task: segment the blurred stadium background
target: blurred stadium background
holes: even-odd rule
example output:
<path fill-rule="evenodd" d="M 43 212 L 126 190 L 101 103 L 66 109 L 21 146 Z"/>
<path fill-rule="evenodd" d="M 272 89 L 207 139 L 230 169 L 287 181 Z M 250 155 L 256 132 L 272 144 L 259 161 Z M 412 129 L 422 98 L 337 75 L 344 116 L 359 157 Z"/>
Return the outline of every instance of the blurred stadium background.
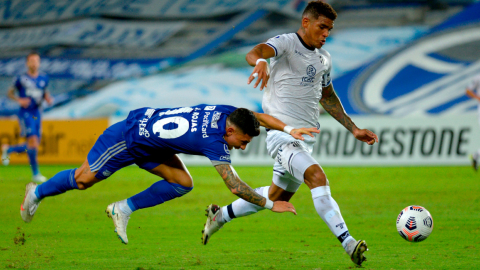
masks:
<path fill-rule="evenodd" d="M 49 88 L 55 99 L 55 106 L 44 108 L 43 138 L 39 153 L 40 164 L 81 163 L 103 128 L 127 116 L 130 110 L 141 107 L 177 107 L 203 103 L 236 105 L 260 111 L 262 92 L 246 84 L 251 69 L 244 60 L 245 53 L 257 44 L 275 35 L 298 30 L 301 13 L 308 2 L 301 0 L 251 0 L 235 1 L 213 0 L 140 1 L 98 0 L 13 0 L 0 2 L 0 142 L 13 144 L 20 140 L 15 115 L 19 107 L 5 96 L 13 76 L 24 71 L 24 57 L 30 50 L 38 51 L 42 57 L 41 69 L 51 77 Z M 468 165 L 468 153 L 478 148 L 480 131 L 476 114 L 476 101 L 466 98 L 465 87 L 473 75 L 480 73 L 480 3 L 471 0 L 371 1 L 330 0 L 339 15 L 335 27 L 324 48 L 332 54 L 334 85 L 347 111 L 359 126 L 372 129 L 380 136 L 380 143 L 372 147 L 362 146 L 328 115 L 321 115 L 321 133 L 313 155 L 324 165 Z M 244 151 L 234 151 L 233 164 L 268 165 L 274 163 L 265 152 L 262 134 Z M 183 157 L 187 164 L 210 164 L 205 157 Z M 12 164 L 27 164 L 27 156 L 12 156 Z"/>

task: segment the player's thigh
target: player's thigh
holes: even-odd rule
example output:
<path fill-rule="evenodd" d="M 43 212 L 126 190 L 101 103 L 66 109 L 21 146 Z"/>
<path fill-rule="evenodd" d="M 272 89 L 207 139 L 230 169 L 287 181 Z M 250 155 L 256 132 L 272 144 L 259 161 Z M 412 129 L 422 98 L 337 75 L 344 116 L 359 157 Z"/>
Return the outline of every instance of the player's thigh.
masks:
<path fill-rule="evenodd" d="M 188 170 L 181 159 L 175 154 L 161 158 L 152 158 L 148 160 L 136 162 L 139 167 L 148 171 L 162 178 L 171 183 L 175 183 L 187 187 L 193 187 L 193 180 Z"/>
<path fill-rule="evenodd" d="M 36 148 L 38 148 L 39 144 L 39 137 L 36 135 L 31 135 L 27 137 L 27 148 L 31 149 Z"/>
<path fill-rule="evenodd" d="M 302 143 L 298 141 L 294 141 L 296 142 L 289 143 L 282 146 L 279 150 L 275 160 L 276 164 L 280 164 L 284 171 L 288 172 L 292 176 L 300 183 L 303 183 L 305 179 L 305 173 L 310 167 L 315 166 L 320 167 L 317 161 L 312 157 L 308 148 Z M 274 173 L 280 173 L 279 169 L 274 164 Z"/>
<path fill-rule="evenodd" d="M 127 149 L 126 142 L 124 137 L 125 121 L 118 122 L 105 130 L 103 134 L 99 136 L 99 137 L 87 155 L 87 161 L 90 171 L 95 174 L 95 178 L 102 180 L 107 178 L 120 169 L 124 167 L 135 163 L 135 158 Z"/>

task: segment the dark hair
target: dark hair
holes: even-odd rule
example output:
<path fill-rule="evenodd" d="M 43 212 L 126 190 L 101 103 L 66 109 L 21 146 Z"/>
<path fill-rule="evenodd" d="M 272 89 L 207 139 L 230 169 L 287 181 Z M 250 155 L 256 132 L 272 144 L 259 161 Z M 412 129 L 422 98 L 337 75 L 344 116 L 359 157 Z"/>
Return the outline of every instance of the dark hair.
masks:
<path fill-rule="evenodd" d="M 322 15 L 333 21 L 337 18 L 337 14 L 330 4 L 317 0 L 318 1 L 313 1 L 309 2 L 304 11 L 302 15 L 302 17 L 310 15 L 311 16 L 316 20 L 320 16 Z"/>
<path fill-rule="evenodd" d="M 243 108 L 238 108 L 227 117 L 227 121 L 239 128 L 243 133 L 247 134 L 252 137 L 258 136 L 260 133 L 260 127 L 259 129 L 260 124 L 253 112 L 247 109 Z"/>
<path fill-rule="evenodd" d="M 30 56 L 31 56 L 35 55 L 40 56 L 38 52 L 32 51 L 26 56 L 26 60 L 28 60 Z"/>

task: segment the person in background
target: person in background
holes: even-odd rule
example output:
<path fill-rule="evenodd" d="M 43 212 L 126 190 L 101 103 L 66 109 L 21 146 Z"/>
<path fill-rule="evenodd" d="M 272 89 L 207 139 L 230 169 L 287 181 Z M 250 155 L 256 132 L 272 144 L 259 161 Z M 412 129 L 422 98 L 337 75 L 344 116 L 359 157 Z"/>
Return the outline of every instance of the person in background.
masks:
<path fill-rule="evenodd" d="M 47 90 L 49 79 L 46 74 L 39 72 L 40 64 L 40 58 L 39 54 L 35 52 L 30 52 L 26 58 L 26 64 L 27 70 L 25 74 L 15 77 L 13 84 L 9 89 L 7 94 L 9 98 L 15 101 L 21 106 L 18 114 L 18 118 L 21 129 L 21 136 L 26 138 L 26 142 L 18 145 L 2 145 L 2 162 L 5 166 L 9 164 L 9 155 L 12 153 L 26 153 L 28 156 L 33 175 L 32 180 L 37 183 L 41 183 L 47 180 L 40 172 L 38 166 L 37 157 L 38 149 L 41 137 L 41 105 L 44 99 L 50 106 L 54 100 Z"/>

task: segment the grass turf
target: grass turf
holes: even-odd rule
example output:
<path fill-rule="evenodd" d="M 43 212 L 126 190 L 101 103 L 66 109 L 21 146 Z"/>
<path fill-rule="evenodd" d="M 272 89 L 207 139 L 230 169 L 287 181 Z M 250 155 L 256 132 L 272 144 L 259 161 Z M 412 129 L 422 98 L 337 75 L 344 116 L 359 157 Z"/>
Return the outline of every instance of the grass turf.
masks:
<path fill-rule="evenodd" d="M 129 245 L 124 245 L 116 238 L 112 222 L 103 211 L 109 203 L 123 199 L 142 191 L 159 178 L 132 166 L 125 168 L 106 180 L 85 191 L 71 191 L 59 196 L 48 198 L 41 203 L 32 223 L 26 224 L 20 219 L 19 208 L 24 196 L 24 187 L 31 177 L 28 166 L 0 167 L 0 268 L 61 269 L 348 269 L 355 268 L 337 240 L 316 213 L 307 187 L 303 185 L 291 201 L 296 207 L 298 215 L 273 213 L 268 211 L 236 220 L 228 224 L 212 238 L 206 247 L 201 244 L 201 231 L 205 222 L 204 209 L 210 203 L 225 205 L 236 199 L 227 189 L 213 167 L 189 167 L 195 183 L 194 190 L 185 196 L 155 207 L 138 211 L 133 214 L 128 226 Z M 324 168 L 330 180 L 333 196 L 337 201 L 351 233 L 356 238 L 366 239 L 370 250 L 366 253 L 368 260 L 363 267 L 368 269 L 480 269 L 480 176 L 469 167 L 330 168 Z M 401 209 L 411 204 L 422 205 L 429 210 L 434 220 L 434 231 L 428 239 L 420 243 L 410 243 L 399 237 L 395 227 L 396 218 Z M 237 171 L 244 181 L 253 187 L 269 185 L 271 177 L 271 167 L 236 167 Z M 42 166 L 43 174 L 50 177 L 57 172 L 69 168 L 64 166 Z"/>

